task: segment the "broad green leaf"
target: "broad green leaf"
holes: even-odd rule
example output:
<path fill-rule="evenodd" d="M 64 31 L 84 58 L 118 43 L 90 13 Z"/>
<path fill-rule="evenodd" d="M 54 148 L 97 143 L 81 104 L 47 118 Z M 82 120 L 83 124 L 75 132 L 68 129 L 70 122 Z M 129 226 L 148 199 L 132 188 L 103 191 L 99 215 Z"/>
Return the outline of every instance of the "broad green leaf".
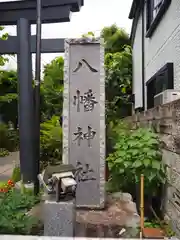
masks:
<path fill-rule="evenodd" d="M 115 163 L 122 163 L 123 162 L 123 158 L 117 158 L 115 161 Z"/>
<path fill-rule="evenodd" d="M 120 175 L 121 174 L 124 173 L 124 169 L 122 168 L 120 169 L 119 170 Z"/>
<path fill-rule="evenodd" d="M 149 181 L 151 181 L 156 177 L 156 173 L 150 172 L 148 176 L 147 177 Z"/>
<path fill-rule="evenodd" d="M 152 162 L 148 159 L 144 159 L 143 162 L 146 167 L 150 165 L 151 163 Z"/>
<path fill-rule="evenodd" d="M 132 166 L 137 168 L 141 166 L 142 164 L 142 162 L 138 160 L 136 160 L 132 165 Z"/>
<path fill-rule="evenodd" d="M 152 163 L 152 167 L 155 169 L 159 170 L 161 166 L 161 163 L 155 160 L 153 160 Z"/>

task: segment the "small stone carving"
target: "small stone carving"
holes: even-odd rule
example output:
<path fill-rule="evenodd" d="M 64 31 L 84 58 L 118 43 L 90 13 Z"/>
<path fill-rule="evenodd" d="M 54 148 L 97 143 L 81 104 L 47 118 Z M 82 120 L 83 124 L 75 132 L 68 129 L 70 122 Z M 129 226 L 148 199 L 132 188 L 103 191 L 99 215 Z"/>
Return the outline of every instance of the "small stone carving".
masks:
<path fill-rule="evenodd" d="M 76 183 L 74 175 L 75 169 L 72 165 L 68 164 L 70 165 L 65 165 L 53 166 L 47 167 L 45 171 L 44 172 L 44 178 L 41 173 L 40 175 L 39 173 L 38 178 L 40 182 L 43 186 L 47 194 L 54 195 L 56 198 L 56 202 L 59 202 L 61 197 L 66 197 L 67 195 L 73 197 L 75 197 L 76 187 L 77 183 Z"/>

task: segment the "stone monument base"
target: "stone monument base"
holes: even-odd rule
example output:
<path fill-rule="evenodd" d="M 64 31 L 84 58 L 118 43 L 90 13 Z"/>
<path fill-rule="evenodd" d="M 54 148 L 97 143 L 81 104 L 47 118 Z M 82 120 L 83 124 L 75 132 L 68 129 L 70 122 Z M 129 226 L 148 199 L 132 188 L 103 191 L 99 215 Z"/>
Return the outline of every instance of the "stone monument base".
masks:
<path fill-rule="evenodd" d="M 72 201 L 64 201 L 58 202 L 47 200 L 44 203 L 44 236 L 54 236 L 69 237 L 73 237 L 74 235 L 75 213 L 76 215 L 75 208 L 75 203 L 72 199 Z"/>
<path fill-rule="evenodd" d="M 77 209 L 76 214 L 76 218 L 75 235 L 76 237 L 97 238 L 118 238 L 122 237 L 121 231 L 126 232 L 122 234 L 128 238 L 135 238 L 139 237 L 139 233 L 138 229 L 140 221 L 140 218 L 137 213 L 136 204 L 132 202 L 132 198 L 130 194 L 117 193 L 117 194 L 107 196 L 107 201 L 106 205 L 107 205 L 106 209 L 102 210 L 97 210 Z"/>

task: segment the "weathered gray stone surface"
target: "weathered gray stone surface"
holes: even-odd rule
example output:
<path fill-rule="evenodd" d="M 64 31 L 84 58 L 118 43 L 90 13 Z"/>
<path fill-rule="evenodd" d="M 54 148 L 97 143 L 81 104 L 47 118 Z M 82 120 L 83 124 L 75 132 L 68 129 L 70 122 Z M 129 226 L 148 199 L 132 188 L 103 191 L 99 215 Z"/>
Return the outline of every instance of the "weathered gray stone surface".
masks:
<path fill-rule="evenodd" d="M 108 237 L 106 238 L 123 237 L 117 234 L 124 228 L 127 228 L 126 234 L 130 237 L 134 237 L 131 230 L 136 227 L 139 226 L 140 218 L 137 213 L 136 205 L 132 201 L 126 200 L 128 201 L 113 198 L 112 195 L 108 195 L 107 198 L 107 203 L 106 201 L 107 207 L 104 209 L 96 209 L 96 211 L 89 209 L 76 209 L 76 213 L 75 236 L 78 237 Z M 40 222 L 44 223 L 43 212 L 44 206 L 44 202 L 42 202 L 34 206 L 29 213 L 30 216 L 33 216 L 40 220 Z"/>
<path fill-rule="evenodd" d="M 171 151 L 169 151 L 165 149 L 163 149 L 163 159 L 164 163 L 168 165 L 169 167 L 173 169 L 178 173 L 180 173 L 180 155 Z"/>
<path fill-rule="evenodd" d="M 112 196 L 114 199 L 118 199 L 122 201 L 128 201 L 128 202 L 132 201 L 132 197 L 131 194 L 127 193 L 120 192 L 116 192 L 112 194 Z"/>
<path fill-rule="evenodd" d="M 180 175 L 175 169 L 171 168 L 168 167 L 167 170 L 167 175 L 169 183 L 177 189 L 180 189 Z"/>
<path fill-rule="evenodd" d="M 54 236 L 69 237 L 73 237 L 74 235 L 75 214 L 75 205 L 73 201 L 63 202 L 59 202 L 59 203 L 51 201 L 45 201 L 44 204 L 44 208 L 43 212 L 44 218 L 44 236 Z"/>
<path fill-rule="evenodd" d="M 178 211 L 170 200 L 168 200 L 168 202 L 166 204 L 166 209 L 167 209 L 166 213 L 169 219 L 170 224 L 172 228 L 176 233 L 179 238 L 180 236 L 180 212 Z"/>
<path fill-rule="evenodd" d="M 76 202 L 77 206 L 95 208 L 100 208 L 104 207 L 105 197 L 105 92 L 104 69 L 104 49 L 99 39 L 70 39 L 65 41 L 65 56 L 64 79 L 64 95 L 63 118 L 63 162 L 72 164 L 77 168 L 81 168 L 79 175 L 75 178 L 78 182 L 76 197 Z"/>
<path fill-rule="evenodd" d="M 140 218 L 137 213 L 136 205 L 134 202 L 127 200 L 128 201 L 113 198 L 113 196 L 109 195 L 107 197 L 107 206 L 105 209 L 101 210 L 95 210 L 97 211 L 91 210 L 81 210 L 81 209 L 77 211 L 76 221 L 80 223 L 91 224 L 95 226 L 93 227 L 96 227 L 100 225 L 106 225 L 111 227 L 116 225 L 126 227 L 135 227 L 139 226 L 140 220 Z"/>
<path fill-rule="evenodd" d="M 73 240 L 71 239 L 76 240 L 87 240 L 90 238 L 80 237 L 74 238 L 70 237 L 64 238 L 66 237 L 47 237 L 43 236 L 45 237 L 39 236 L 23 236 L 15 235 L 17 236 L 7 235 L 0 235 L 0 239 L 3 240 Z M 94 239 L 101 240 L 99 239 L 103 240 L 105 240 L 108 238 L 96 238 Z M 138 238 L 127 238 L 130 240 L 135 240 Z M 124 240 L 124 238 L 117 238 L 120 240 Z M 115 238 L 111 238 L 111 240 L 113 239 L 117 239 Z"/>
<path fill-rule="evenodd" d="M 170 200 L 170 201 L 173 205 L 176 210 L 180 212 L 180 191 L 173 187 L 174 186 L 169 185 L 167 188 L 167 201 Z"/>
<path fill-rule="evenodd" d="M 164 204 L 166 212 L 165 219 L 168 219 L 166 220 L 170 221 L 170 225 L 171 225 L 173 230 L 175 231 L 178 236 L 180 236 L 180 192 L 173 186 L 168 184 L 166 192 L 166 196 Z"/>

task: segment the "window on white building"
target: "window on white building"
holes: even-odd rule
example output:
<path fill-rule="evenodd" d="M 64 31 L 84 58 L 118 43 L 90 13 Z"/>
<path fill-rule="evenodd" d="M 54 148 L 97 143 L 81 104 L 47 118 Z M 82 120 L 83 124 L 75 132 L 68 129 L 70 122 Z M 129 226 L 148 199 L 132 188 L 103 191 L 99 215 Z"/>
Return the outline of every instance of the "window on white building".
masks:
<path fill-rule="evenodd" d="M 147 109 L 153 108 L 154 106 L 154 96 L 168 89 L 173 89 L 174 87 L 174 78 L 173 71 L 174 73 L 173 67 L 173 63 L 168 63 L 165 65 L 158 71 L 148 80 L 146 84 L 147 92 Z"/>
<path fill-rule="evenodd" d="M 164 1 L 165 0 L 152 0 L 154 1 L 153 6 L 153 18 L 155 18 L 159 11 Z"/>
<path fill-rule="evenodd" d="M 158 24 L 162 17 L 165 13 L 172 0 L 146 0 L 146 23 L 147 37 L 151 37 L 150 36 L 155 28 Z"/>

